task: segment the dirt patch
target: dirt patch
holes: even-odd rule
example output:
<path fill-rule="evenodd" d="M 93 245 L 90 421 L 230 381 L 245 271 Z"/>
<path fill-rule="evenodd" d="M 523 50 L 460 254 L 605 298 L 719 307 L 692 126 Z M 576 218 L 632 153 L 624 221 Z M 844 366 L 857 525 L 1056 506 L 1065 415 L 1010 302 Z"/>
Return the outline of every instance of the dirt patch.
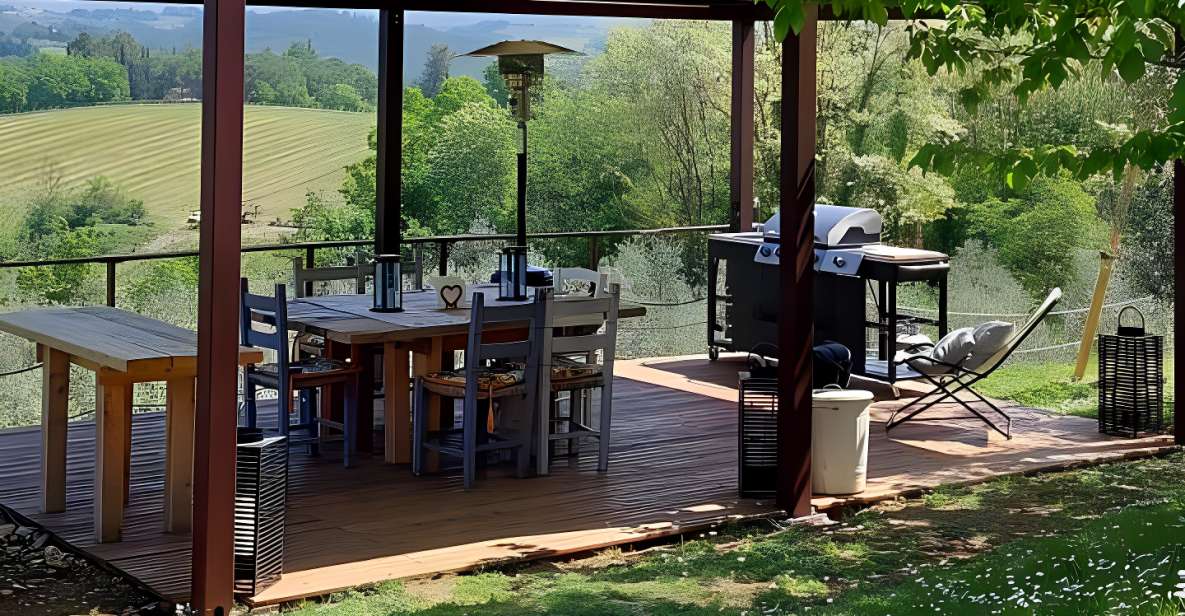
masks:
<path fill-rule="evenodd" d="M 48 532 L 0 507 L 0 614 L 19 614 L 23 616 L 59 616 L 64 614 L 115 615 L 124 616 L 173 614 L 171 606 L 122 575 L 101 568 L 79 554 Z"/>

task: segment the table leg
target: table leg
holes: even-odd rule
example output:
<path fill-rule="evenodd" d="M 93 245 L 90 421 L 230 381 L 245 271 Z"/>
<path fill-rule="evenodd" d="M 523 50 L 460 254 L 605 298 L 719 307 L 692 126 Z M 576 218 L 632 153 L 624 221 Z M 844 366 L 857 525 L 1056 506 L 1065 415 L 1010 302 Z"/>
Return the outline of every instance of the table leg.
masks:
<path fill-rule="evenodd" d="M 123 475 L 124 479 L 123 490 L 123 501 L 125 506 L 130 503 L 130 483 L 131 461 L 132 431 L 133 402 L 134 398 L 134 384 L 127 385 L 127 394 L 124 398 L 124 423 L 125 437 L 123 443 L 124 447 L 123 456 Z"/>
<path fill-rule="evenodd" d="M 66 511 L 66 475 L 70 365 L 68 354 L 43 346 L 42 351 L 43 400 L 42 413 L 42 511 L 48 513 Z"/>
<path fill-rule="evenodd" d="M 383 348 L 384 355 L 383 362 L 385 399 L 384 397 L 384 432 L 385 440 L 384 455 L 387 463 L 400 464 L 409 464 L 411 460 L 411 415 L 409 393 L 409 358 L 407 349 L 394 342 L 387 342 Z"/>
<path fill-rule="evenodd" d="M 185 533 L 191 531 L 195 411 L 195 378 L 171 380 L 167 382 L 166 403 L 166 445 L 165 500 L 164 504 L 166 532 Z"/>
<path fill-rule="evenodd" d="M 413 353 L 413 371 L 416 376 L 421 376 L 430 372 L 441 370 L 444 358 L 443 341 L 440 337 L 429 340 L 429 349 L 427 353 Z M 441 400 L 436 396 L 428 396 L 427 423 L 427 431 L 436 431 L 440 429 Z M 423 459 L 425 472 L 435 472 L 439 470 L 439 454 L 434 451 L 428 451 Z"/>
<path fill-rule="evenodd" d="M 127 402 L 130 398 L 131 388 L 129 382 L 105 382 L 99 379 L 96 390 L 96 454 L 94 494 L 96 541 L 101 543 L 119 541 L 124 507 L 124 485 L 127 481 L 124 462 L 127 433 Z"/>
<path fill-rule="evenodd" d="M 374 402 L 375 348 L 369 345 L 352 345 L 349 349 L 351 361 L 361 368 L 356 395 L 357 412 L 356 445 L 357 451 L 369 453 L 373 452 L 374 446 L 373 432 L 374 418 Z"/>

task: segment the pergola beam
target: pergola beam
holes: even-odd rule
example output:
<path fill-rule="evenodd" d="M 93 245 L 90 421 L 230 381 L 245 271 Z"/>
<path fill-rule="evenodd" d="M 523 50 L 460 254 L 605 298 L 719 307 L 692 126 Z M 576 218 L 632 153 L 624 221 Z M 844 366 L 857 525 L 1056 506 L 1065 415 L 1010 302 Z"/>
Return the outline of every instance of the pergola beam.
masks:
<path fill-rule="evenodd" d="M 378 103 L 376 137 L 376 254 L 400 254 L 401 218 L 402 110 L 404 43 L 404 11 L 400 9 L 382 9 L 380 13 L 379 22 Z"/>
<path fill-rule="evenodd" d="M 198 365 L 196 397 L 191 590 L 194 613 L 206 616 L 228 616 L 233 605 L 233 518 L 237 430 L 238 328 L 241 231 L 245 0 L 204 0 L 202 129 L 201 134 L 201 214 L 199 260 Z"/>
<path fill-rule="evenodd" d="M 813 253 L 815 181 L 817 6 L 807 5 L 805 22 L 800 34 L 788 37 L 783 44 L 782 73 L 780 204 L 781 251 L 780 264 L 780 290 L 781 310 L 778 320 L 779 367 L 778 372 L 778 459 L 776 498 L 778 505 L 796 517 L 811 515 L 812 356 L 814 323 L 813 304 Z"/>
<path fill-rule="evenodd" d="M 751 231 L 754 220 L 753 212 L 754 182 L 754 137 L 755 23 L 751 18 L 733 21 L 732 58 L 731 128 L 730 201 L 730 225 L 733 231 Z"/>

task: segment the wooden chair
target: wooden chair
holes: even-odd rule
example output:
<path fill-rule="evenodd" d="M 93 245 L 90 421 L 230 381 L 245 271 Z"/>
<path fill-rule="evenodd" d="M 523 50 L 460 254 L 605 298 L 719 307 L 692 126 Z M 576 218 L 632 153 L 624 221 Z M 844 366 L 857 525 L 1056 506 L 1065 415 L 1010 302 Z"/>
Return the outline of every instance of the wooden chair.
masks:
<path fill-rule="evenodd" d="M 277 391 L 277 427 L 280 434 L 288 437 L 293 430 L 305 430 L 308 437 L 297 442 L 308 442 L 311 453 L 316 453 L 321 439 L 321 427 L 328 427 L 343 433 L 344 464 L 348 467 L 353 464 L 357 415 L 357 393 L 360 372 L 357 367 L 335 364 L 323 359 L 315 358 L 295 362 L 290 361 L 287 320 L 287 300 L 285 284 L 276 284 L 274 297 L 249 293 L 247 278 L 241 280 L 241 306 L 240 327 L 242 344 L 272 350 L 277 355 L 275 363 L 245 366 L 244 389 L 248 427 L 257 427 L 256 389 L 272 389 Z M 345 385 L 345 411 L 342 423 L 314 416 L 315 404 L 299 405 L 299 422 L 292 425 L 290 416 L 293 392 L 317 391 L 322 385 Z"/>
<path fill-rule="evenodd" d="M 587 283 L 589 288 L 588 295 L 596 297 L 604 297 L 608 284 L 608 274 L 578 267 L 570 267 L 566 268 L 557 268 L 554 277 L 553 282 L 556 295 L 570 295 L 569 288 L 572 282 L 580 282 Z"/>
<path fill-rule="evenodd" d="M 599 472 L 607 471 L 613 396 L 613 373 L 619 304 L 620 286 L 615 284 L 602 288 L 599 297 L 553 298 L 545 302 L 543 323 L 540 332 L 543 348 L 544 366 L 540 373 L 541 406 L 539 416 L 537 451 L 537 473 L 547 475 L 553 443 L 567 441 L 578 449 L 582 439 L 597 438 L 599 447 L 597 468 Z M 597 427 L 591 427 L 591 392 L 600 388 L 600 408 Z M 569 393 L 569 416 L 563 417 L 559 414 L 558 393 Z M 602 361 L 596 361 L 599 352 Z"/>
<path fill-rule="evenodd" d="M 516 475 L 524 477 L 529 468 L 531 422 L 519 434 L 504 434 L 489 430 L 484 420 L 488 414 L 479 410 L 481 400 L 492 406 L 495 401 L 515 397 L 525 398 L 526 409 L 537 409 L 538 374 L 541 348 L 538 338 L 538 329 L 550 290 L 540 290 L 532 303 L 506 306 L 485 306 L 485 294 L 479 292 L 472 294 L 471 315 L 463 370 L 434 373 L 416 378 L 413 408 L 413 472 L 418 475 L 423 473 L 424 453 L 427 449 L 463 459 L 464 488 L 471 488 L 475 478 L 478 457 L 493 451 L 513 450 L 516 460 Z M 448 400 L 463 399 L 462 428 L 429 433 L 426 423 L 428 398 L 431 394 Z M 525 339 L 512 342 L 489 343 L 482 339 L 490 326 L 505 326 L 520 323 L 525 329 Z"/>

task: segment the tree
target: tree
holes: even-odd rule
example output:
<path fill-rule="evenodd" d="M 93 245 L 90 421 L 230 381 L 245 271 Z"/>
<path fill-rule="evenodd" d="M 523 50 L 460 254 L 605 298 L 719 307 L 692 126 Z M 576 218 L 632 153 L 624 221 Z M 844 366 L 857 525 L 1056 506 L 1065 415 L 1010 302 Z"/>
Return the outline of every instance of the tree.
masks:
<path fill-rule="evenodd" d="M 438 43 L 432 45 L 428 51 L 426 61 L 418 85 L 427 97 L 434 98 L 444 83 L 449 77 L 449 65 L 451 61 L 451 53 L 447 45 Z"/>
<path fill-rule="evenodd" d="M 1185 80 L 1178 77 L 1185 63 L 1174 51 L 1174 30 L 1185 30 L 1185 5 L 1178 2 L 1160 2 L 1040 0 L 1033 2 L 994 0 L 952 4 L 939 0 L 909 0 L 898 5 L 903 16 L 909 20 L 909 57 L 921 60 L 930 74 L 966 75 L 970 81 L 958 92 L 960 103 L 969 113 L 999 92 L 1007 92 L 1023 105 L 1037 92 L 1063 87 L 1070 79 L 1093 71 L 1106 80 L 1115 75 L 1132 85 L 1148 74 L 1165 84 L 1174 81 L 1167 112 L 1155 125 L 1135 130 L 1117 129 L 1114 143 L 1084 148 L 1065 143 L 1046 142 L 1037 146 L 1012 144 L 989 148 L 965 140 L 963 135 L 937 133 L 912 159 L 910 165 L 945 174 L 955 173 L 961 166 L 991 169 L 1009 186 L 1020 189 L 1038 174 L 1052 175 L 1063 168 L 1080 179 L 1108 171 L 1117 179 L 1129 163 L 1146 170 L 1185 155 Z M 884 25 L 888 20 L 890 3 L 885 0 L 830 0 L 835 13 Z M 804 0 L 762 0 L 775 10 L 774 28 L 779 39 L 801 30 L 805 21 Z"/>
<path fill-rule="evenodd" d="M 355 88 L 347 84 L 338 83 L 323 89 L 317 93 L 316 98 L 318 103 L 322 108 L 356 112 L 368 110 L 369 106 L 361 97 Z"/>
<path fill-rule="evenodd" d="M 27 267 L 20 270 L 17 277 L 17 286 L 24 293 L 44 303 L 65 304 L 73 303 L 83 296 L 86 284 L 92 277 L 94 265 L 90 264 L 69 264 L 44 267 Z M 59 220 L 50 235 L 43 239 L 40 252 L 47 259 L 63 259 L 93 256 L 101 251 L 103 234 L 94 228 L 70 229 L 64 220 Z"/>
<path fill-rule="evenodd" d="M 502 76 L 498 66 L 497 62 L 492 62 L 483 69 L 482 76 L 482 81 L 489 96 L 495 100 L 498 106 L 503 107 L 507 105 L 509 98 L 509 92 L 506 86 L 505 80 Z"/>
<path fill-rule="evenodd" d="M 431 217 L 424 221 L 433 231 L 441 233 L 464 233 L 481 220 L 503 231 L 512 228 L 514 217 L 508 206 L 507 197 L 513 187 L 515 146 L 513 125 L 506 114 L 489 104 L 470 103 L 443 118 L 439 123 L 437 139 L 428 152 L 427 160 L 429 168 L 426 179 L 428 184 L 434 188 L 431 205 Z"/>
<path fill-rule="evenodd" d="M 29 84 L 29 79 L 27 74 L 18 63 L 0 60 L 0 112 L 8 113 L 21 111 L 26 107 Z"/>
<path fill-rule="evenodd" d="M 1099 238 L 1102 225 L 1095 211 L 1093 199 L 1085 193 L 1077 182 L 1066 179 L 1042 177 L 1035 178 L 1019 195 L 1006 199 L 991 199 L 972 208 L 972 232 L 998 249 L 1001 261 L 1034 299 L 1043 298 L 1052 287 L 1064 287 L 1074 280 L 1075 269 L 1071 267 L 1075 249 L 1090 246 L 1093 239 Z"/>

